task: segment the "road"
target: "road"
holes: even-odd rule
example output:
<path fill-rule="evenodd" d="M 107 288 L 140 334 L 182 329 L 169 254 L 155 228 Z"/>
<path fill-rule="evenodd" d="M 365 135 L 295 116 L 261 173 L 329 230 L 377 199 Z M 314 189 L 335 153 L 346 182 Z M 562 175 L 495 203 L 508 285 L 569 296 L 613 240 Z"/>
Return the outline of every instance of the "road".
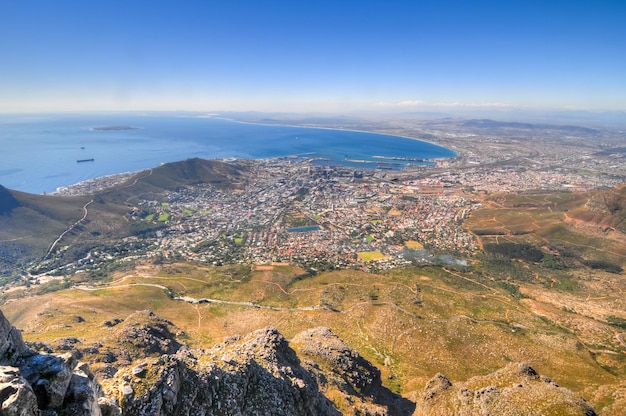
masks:
<path fill-rule="evenodd" d="M 94 202 L 93 198 L 83 206 L 84 216 L 69 227 L 69 228 L 62 233 L 60 235 L 52 244 L 46 254 L 42 259 L 42 261 L 47 259 L 55 247 L 62 239 L 66 234 L 70 232 L 83 221 L 85 220 L 88 214 L 87 208 L 90 204 Z"/>
<path fill-rule="evenodd" d="M 232 305 L 250 307 L 260 309 L 266 309 L 276 311 L 304 311 L 325 310 L 329 310 L 327 307 L 317 305 L 309 307 L 289 308 L 277 307 L 262 305 L 250 302 L 243 302 L 219 300 L 220 299 L 203 298 L 197 299 L 183 296 L 179 296 L 172 299 L 194 304 L 211 303 Z M 72 288 L 76 290 L 92 291 L 138 286 L 144 286 L 153 287 L 165 290 L 169 290 L 166 286 L 149 283 L 129 283 L 131 284 L 114 285 L 98 287 L 76 286 Z"/>

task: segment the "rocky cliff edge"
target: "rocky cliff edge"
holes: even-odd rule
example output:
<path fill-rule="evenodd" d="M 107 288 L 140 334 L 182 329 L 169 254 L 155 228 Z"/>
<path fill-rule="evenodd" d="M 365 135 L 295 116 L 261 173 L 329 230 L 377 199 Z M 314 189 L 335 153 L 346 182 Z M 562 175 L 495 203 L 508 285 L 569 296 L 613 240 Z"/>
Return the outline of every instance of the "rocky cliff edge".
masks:
<path fill-rule="evenodd" d="M 596 412 L 584 399 L 539 375 L 526 364 L 514 363 L 494 373 L 454 384 L 441 374 L 436 375 L 421 392 L 405 398 L 390 391 L 381 384 L 380 371 L 327 328 L 315 328 L 297 335 L 290 344 L 275 328 L 265 328 L 243 336 L 232 337 L 209 349 L 190 349 L 175 340 L 175 325 L 144 310 L 122 320 L 104 324 L 119 335 L 119 349 L 106 352 L 107 371 L 102 372 L 102 385 L 98 381 L 87 364 L 77 359 L 94 347 L 80 348 L 81 340 L 75 339 L 51 342 L 50 346 L 32 345 L 49 353 L 36 352 L 24 342 L 19 331 L 12 327 L 0 311 L 0 415 L 17 416 L 53 415 L 82 416 L 149 415 L 153 416 L 264 415 L 469 415 L 482 414 L 515 415 L 538 415 L 549 414 L 594 416 Z M 60 354 L 51 353 L 54 349 L 64 351 Z"/>

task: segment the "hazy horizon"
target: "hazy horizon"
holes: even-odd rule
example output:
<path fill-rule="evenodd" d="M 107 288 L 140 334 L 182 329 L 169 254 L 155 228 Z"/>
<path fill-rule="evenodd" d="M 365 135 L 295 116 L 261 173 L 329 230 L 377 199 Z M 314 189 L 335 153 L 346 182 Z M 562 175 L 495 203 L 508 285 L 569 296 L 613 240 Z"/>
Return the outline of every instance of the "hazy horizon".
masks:
<path fill-rule="evenodd" d="M 30 0 L 4 3 L 0 8 L 0 52 L 4 59 L 0 71 L 0 112 L 135 111 L 176 111 L 348 112 L 461 111 L 625 111 L 626 35 L 626 3 L 618 1 L 578 2 L 564 1 L 511 3 L 496 1 L 466 1 L 317 2 L 311 5 L 285 1 L 241 2 L 192 1 L 175 5 L 169 2 L 52 2 Z"/>

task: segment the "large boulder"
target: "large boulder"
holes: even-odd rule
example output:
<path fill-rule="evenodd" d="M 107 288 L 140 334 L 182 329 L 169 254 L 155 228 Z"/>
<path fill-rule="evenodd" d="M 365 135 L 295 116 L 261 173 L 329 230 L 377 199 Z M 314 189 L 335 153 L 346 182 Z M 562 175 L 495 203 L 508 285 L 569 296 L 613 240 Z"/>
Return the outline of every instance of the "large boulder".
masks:
<path fill-rule="evenodd" d="M 12 327 L 0 311 L 0 364 L 4 364 L 0 369 L 0 415 L 36 416 L 43 412 L 51 414 L 63 413 L 68 416 L 101 416 L 99 401 L 102 396 L 101 388 L 86 364 L 79 364 L 73 352 L 60 355 L 36 353 L 26 347 L 19 331 Z M 108 414 L 115 415 L 115 406 L 113 406 Z"/>
<path fill-rule="evenodd" d="M 4 316 L 4 315 L 0 310 L 0 365 L 14 365 L 19 359 L 28 349 L 23 340 L 20 332 L 13 327 Z"/>
<path fill-rule="evenodd" d="M 39 414 L 37 398 L 30 385 L 20 374 L 19 368 L 6 366 L 0 366 L 0 415 L 13 416 L 35 416 Z"/>
<path fill-rule="evenodd" d="M 102 396 L 101 388 L 94 375 L 90 370 L 88 364 L 82 363 L 75 368 L 72 374 L 68 388 L 66 392 L 64 404 L 67 413 L 76 416 L 97 416 L 101 415 L 101 406 L 99 400 Z"/>
<path fill-rule="evenodd" d="M 70 353 L 59 356 L 48 354 L 37 354 L 26 359 L 20 369 L 23 376 L 30 384 L 37 395 L 40 408 L 44 409 L 48 408 L 57 409 L 62 406 L 72 377 L 73 370 L 78 361 Z"/>

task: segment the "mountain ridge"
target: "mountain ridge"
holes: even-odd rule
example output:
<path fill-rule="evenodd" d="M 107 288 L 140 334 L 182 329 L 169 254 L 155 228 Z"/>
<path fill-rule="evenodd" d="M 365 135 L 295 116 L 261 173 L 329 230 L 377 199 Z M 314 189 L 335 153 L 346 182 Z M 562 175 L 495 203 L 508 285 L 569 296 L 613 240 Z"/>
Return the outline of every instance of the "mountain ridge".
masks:
<path fill-rule="evenodd" d="M 194 350 L 181 345 L 173 354 L 152 354 L 145 351 L 146 355 L 120 368 L 101 385 L 86 363 L 79 363 L 80 351 L 65 347 L 65 354 L 38 353 L 29 348 L 0 311 L 0 405 L 5 415 L 36 416 L 41 412 L 71 416 L 155 415 L 166 416 L 185 414 L 189 416 L 247 414 L 282 415 L 338 415 L 346 413 L 368 415 L 427 415 L 442 414 L 449 402 L 437 406 L 433 400 L 453 386 L 444 376 L 438 375 L 425 386 L 422 400 L 417 400 L 417 405 L 399 397 L 381 386 L 380 372 L 326 328 L 313 329 L 297 336 L 294 341 L 306 355 L 308 361 L 302 361 L 286 339 L 275 328 L 267 327 L 241 337 L 231 337 L 210 349 Z M 516 373 L 524 378 L 516 388 L 516 394 L 523 390 L 530 393 L 524 396 L 527 407 L 519 408 L 516 401 L 507 399 L 508 390 L 504 389 L 496 405 L 484 395 L 500 393 L 496 387 L 479 390 L 475 394 L 464 388 L 460 390 L 468 400 L 457 402 L 456 406 L 462 406 L 459 415 L 470 414 L 478 401 L 482 409 L 495 408 L 501 414 L 543 414 L 558 407 L 562 415 L 595 416 L 595 412 L 591 406 L 568 390 L 556 387 L 547 379 L 534 383 L 540 376 L 526 364 L 511 365 L 493 375 Z M 159 318 L 147 310 L 129 317 L 129 327 L 140 321 L 158 322 Z M 550 385 L 550 401 L 546 404 L 538 386 Z M 158 332 L 161 341 L 171 337 L 171 333 Z"/>

